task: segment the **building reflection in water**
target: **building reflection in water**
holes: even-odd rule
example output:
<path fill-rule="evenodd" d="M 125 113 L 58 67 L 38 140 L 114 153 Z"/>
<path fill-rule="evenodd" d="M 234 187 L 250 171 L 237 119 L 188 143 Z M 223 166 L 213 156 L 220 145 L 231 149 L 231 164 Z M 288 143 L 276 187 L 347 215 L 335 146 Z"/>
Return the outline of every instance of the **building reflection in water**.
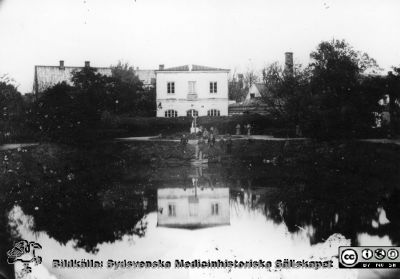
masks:
<path fill-rule="evenodd" d="M 158 211 L 157 216 L 157 226 L 163 227 L 195 229 L 223 225 L 230 225 L 229 187 L 215 187 L 208 179 L 204 179 L 201 167 L 196 169 L 195 173 L 188 175 L 191 179 L 191 185 L 179 187 L 159 188 L 157 192 Z M 208 183 L 203 183 L 204 180 L 208 181 Z"/>

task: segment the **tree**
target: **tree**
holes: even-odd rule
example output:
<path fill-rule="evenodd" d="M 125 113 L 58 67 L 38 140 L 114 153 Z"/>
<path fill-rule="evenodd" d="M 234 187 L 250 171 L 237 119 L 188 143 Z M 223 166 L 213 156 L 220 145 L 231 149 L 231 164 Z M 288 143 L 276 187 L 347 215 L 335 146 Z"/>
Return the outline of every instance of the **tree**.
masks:
<path fill-rule="evenodd" d="M 343 40 L 334 40 L 320 43 L 315 51 L 310 54 L 312 61 L 309 66 L 311 75 L 310 86 L 312 98 L 313 116 L 311 127 L 316 134 L 327 136 L 353 136 L 362 130 L 372 125 L 373 118 L 371 112 L 366 113 L 365 109 L 361 104 L 360 99 L 367 97 L 362 95 L 362 91 L 360 87 L 360 83 L 363 74 L 375 72 L 379 70 L 378 66 L 375 60 L 371 58 L 366 54 L 355 50 Z"/>
<path fill-rule="evenodd" d="M 13 139 L 18 135 L 24 130 L 23 125 L 23 120 L 24 112 L 25 108 L 22 96 L 15 85 L 13 85 L 10 79 L 5 75 L 0 78 L 0 142 L 5 141 L 9 141 Z"/>
<path fill-rule="evenodd" d="M 115 91 L 116 91 L 116 99 L 118 106 L 118 114 L 125 114 L 131 116 L 155 116 L 156 110 L 156 95 L 154 87 L 146 90 L 143 88 L 143 84 L 135 73 L 134 69 L 126 63 L 119 62 L 117 65 L 111 67 L 112 69 L 112 77 L 117 80 Z"/>
<path fill-rule="evenodd" d="M 97 139 L 99 130 L 106 128 L 114 128 L 119 120 L 119 115 L 144 116 L 150 116 L 154 115 L 156 102 L 154 90 L 144 91 L 142 83 L 135 74 L 132 67 L 125 64 L 120 63 L 112 68 L 112 76 L 107 76 L 97 73 L 95 68 L 86 67 L 79 71 L 74 72 L 71 79 L 73 85 L 71 86 L 64 82 L 56 85 L 45 91 L 43 95 L 36 104 L 34 112 L 33 123 L 41 133 L 44 139 L 73 143 Z"/>
<path fill-rule="evenodd" d="M 21 94 L 16 87 L 12 84 L 5 81 L 0 81 L 0 107 L 1 111 L 0 118 L 2 120 L 7 120 L 14 119 L 23 113 L 23 99 Z"/>
<path fill-rule="evenodd" d="M 283 107 L 284 103 L 281 101 L 283 97 L 282 95 L 281 89 L 284 79 L 282 68 L 279 65 L 277 61 L 268 65 L 262 70 L 263 82 L 265 85 L 266 90 L 261 93 L 262 100 L 270 106 L 273 114 L 279 115 L 283 113 Z"/>
<path fill-rule="evenodd" d="M 91 121 L 95 121 L 100 118 L 101 114 L 105 111 L 115 111 L 115 101 L 117 98 L 117 88 L 119 84 L 118 80 L 112 77 L 102 75 L 96 72 L 95 68 L 85 67 L 83 69 L 74 73 L 71 79 L 73 86 L 71 93 L 73 98 L 77 98 L 84 104 L 88 111 L 88 116 L 92 117 Z"/>
<path fill-rule="evenodd" d="M 96 104 L 88 104 L 86 98 L 71 86 L 64 82 L 47 89 L 42 95 L 40 99 L 36 102 L 33 111 L 32 124 L 39 132 L 41 136 L 41 140 L 59 141 L 69 143 L 79 142 L 85 139 L 90 130 L 97 126 L 98 120 L 96 113 Z"/>
<path fill-rule="evenodd" d="M 35 104 L 33 111 L 32 123 L 41 134 L 41 138 L 45 140 L 58 141 L 69 143 L 76 143 L 95 139 L 98 136 L 97 129 L 102 128 L 101 117 L 104 111 L 112 111 L 115 106 L 114 102 L 116 94 L 115 90 L 117 83 L 116 79 L 99 74 L 94 68 L 86 67 L 81 70 L 74 72 L 71 80 L 74 85 L 70 86 L 65 81 L 47 89 Z"/>
<path fill-rule="evenodd" d="M 247 89 L 251 88 L 251 86 L 257 82 L 259 78 L 258 77 L 258 76 L 253 69 L 248 69 L 244 75 L 244 77 L 245 85 Z"/>
<path fill-rule="evenodd" d="M 320 43 L 315 51 L 311 53 L 311 63 L 305 68 L 295 65 L 293 71 L 283 71 L 278 63 L 274 63 L 263 69 L 263 81 L 266 87 L 263 97 L 264 102 L 270 105 L 271 113 L 281 120 L 285 120 L 290 126 L 299 125 L 308 136 L 317 137 L 346 137 L 366 134 L 373 125 L 375 120 L 372 112 L 377 111 L 377 103 L 384 90 L 384 79 L 376 75 L 370 75 L 380 70 L 375 60 L 371 58 L 366 54 L 355 50 L 344 41 L 333 40 Z"/>
<path fill-rule="evenodd" d="M 308 69 L 302 69 L 299 65 L 295 66 L 293 72 L 284 71 L 276 61 L 263 69 L 263 81 L 266 87 L 265 91 L 261 92 L 263 101 L 270 106 L 269 108 L 272 115 L 277 118 L 283 120 L 290 125 L 294 126 L 297 125 L 302 124 L 307 117 L 310 99 L 309 96 L 309 73 Z"/>
<path fill-rule="evenodd" d="M 389 96 L 389 110 L 391 117 L 390 127 L 392 133 L 400 133 L 400 67 L 393 67 L 393 73 L 391 70 L 388 74 L 386 78 L 387 82 L 386 81 L 387 93 Z"/>
<path fill-rule="evenodd" d="M 372 121 L 376 121 L 377 117 L 385 110 L 385 106 L 379 104 L 379 100 L 383 99 L 388 93 L 387 82 L 387 77 L 379 75 L 366 75 L 361 78 L 360 85 L 360 91 L 359 95 L 358 106 L 360 107 L 359 112 L 363 114 L 362 118 L 367 119 L 372 116 Z"/>
<path fill-rule="evenodd" d="M 141 82 L 138 77 L 135 73 L 134 68 L 127 63 L 125 63 L 121 61 L 120 61 L 116 64 L 118 65 L 111 66 L 112 74 L 112 76 L 120 81 L 125 84 L 132 85 L 139 85 L 142 83 Z"/>
<path fill-rule="evenodd" d="M 245 87 L 243 74 L 236 74 L 236 72 L 234 72 L 231 77 L 230 77 L 228 82 L 229 88 L 228 93 L 229 91 L 229 99 L 237 102 L 241 102 L 245 99 L 247 92 L 246 88 Z"/>

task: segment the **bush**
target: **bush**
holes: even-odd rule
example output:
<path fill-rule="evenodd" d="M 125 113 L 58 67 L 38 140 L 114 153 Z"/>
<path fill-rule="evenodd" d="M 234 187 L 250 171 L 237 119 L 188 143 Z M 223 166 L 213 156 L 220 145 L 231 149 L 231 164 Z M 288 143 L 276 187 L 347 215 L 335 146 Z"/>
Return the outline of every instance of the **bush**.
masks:
<path fill-rule="evenodd" d="M 161 134 L 166 135 L 177 133 L 188 132 L 190 131 L 191 123 L 192 119 L 188 117 L 170 118 L 143 117 L 121 117 L 120 122 L 120 129 L 125 129 L 130 136 L 153 136 Z"/>
<path fill-rule="evenodd" d="M 247 133 L 247 130 L 243 127 L 248 124 L 252 125 L 251 126 L 251 134 L 263 134 L 270 133 L 277 128 L 285 125 L 274 119 L 269 116 L 264 116 L 256 114 L 251 114 L 249 115 L 226 116 L 220 117 L 199 117 L 197 123 L 208 129 L 211 127 L 217 128 L 220 133 L 225 134 L 229 133 L 234 135 L 236 132 L 236 126 L 239 124 L 241 127 L 241 134 Z"/>
<path fill-rule="evenodd" d="M 241 115 L 239 116 L 205 117 L 197 117 L 197 125 L 205 127 L 209 130 L 212 127 L 217 128 L 220 134 L 235 134 L 237 124 L 241 124 L 241 130 L 242 134 L 246 132 L 243 125 L 252 124 L 251 134 L 272 134 L 276 131 L 286 127 L 285 123 L 277 121 L 268 116 L 254 115 Z M 138 117 L 134 118 L 126 117 L 121 117 L 119 128 L 127 131 L 127 135 L 132 136 L 153 136 L 161 134 L 164 135 L 169 135 L 177 133 L 189 133 L 193 118 L 189 117 L 168 118 L 144 117 Z M 290 128 L 289 128 L 289 130 L 295 130 Z"/>
<path fill-rule="evenodd" d="M 0 120 L 0 144 L 19 142 L 29 142 L 36 141 L 38 138 L 38 134 L 22 121 L 4 121 Z"/>

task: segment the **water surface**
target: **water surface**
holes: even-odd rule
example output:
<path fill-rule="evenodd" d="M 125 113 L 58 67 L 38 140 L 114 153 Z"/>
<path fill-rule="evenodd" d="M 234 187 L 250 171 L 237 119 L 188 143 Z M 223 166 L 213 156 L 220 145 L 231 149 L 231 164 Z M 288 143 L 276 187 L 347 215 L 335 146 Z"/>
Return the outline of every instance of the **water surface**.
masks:
<path fill-rule="evenodd" d="M 190 146 L 183 149 L 172 143 L 123 143 L 80 149 L 65 146 L 45 145 L 4 152 L 2 167 L 3 192 L 1 206 L 7 218 L 2 221 L 8 229 L 3 233 L 9 236 L 7 245 L 20 238 L 38 242 L 42 245 L 43 264 L 33 268 L 37 278 L 154 278 L 328 278 L 398 278 L 386 271 L 361 272 L 357 270 L 337 270 L 337 247 L 341 245 L 399 245 L 400 237 L 398 150 L 375 144 L 324 144 L 245 142 L 234 142 L 233 155 L 225 155 L 207 164 L 194 166 L 189 163 L 193 152 Z M 335 268 L 326 270 L 298 269 L 233 269 L 116 268 L 52 268 L 52 259 L 91 259 L 106 262 L 110 260 L 153 261 L 198 260 L 235 260 L 239 261 L 289 259 L 315 261 L 333 260 Z"/>

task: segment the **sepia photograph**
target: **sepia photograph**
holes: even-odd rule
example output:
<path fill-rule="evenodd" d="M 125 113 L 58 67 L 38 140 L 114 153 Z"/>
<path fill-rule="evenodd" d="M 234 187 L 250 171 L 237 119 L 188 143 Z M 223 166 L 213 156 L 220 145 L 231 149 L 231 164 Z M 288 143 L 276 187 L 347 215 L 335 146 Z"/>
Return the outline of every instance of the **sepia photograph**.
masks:
<path fill-rule="evenodd" d="M 0 279 L 272 279 L 400 279 L 400 0 L 0 0 Z"/>

